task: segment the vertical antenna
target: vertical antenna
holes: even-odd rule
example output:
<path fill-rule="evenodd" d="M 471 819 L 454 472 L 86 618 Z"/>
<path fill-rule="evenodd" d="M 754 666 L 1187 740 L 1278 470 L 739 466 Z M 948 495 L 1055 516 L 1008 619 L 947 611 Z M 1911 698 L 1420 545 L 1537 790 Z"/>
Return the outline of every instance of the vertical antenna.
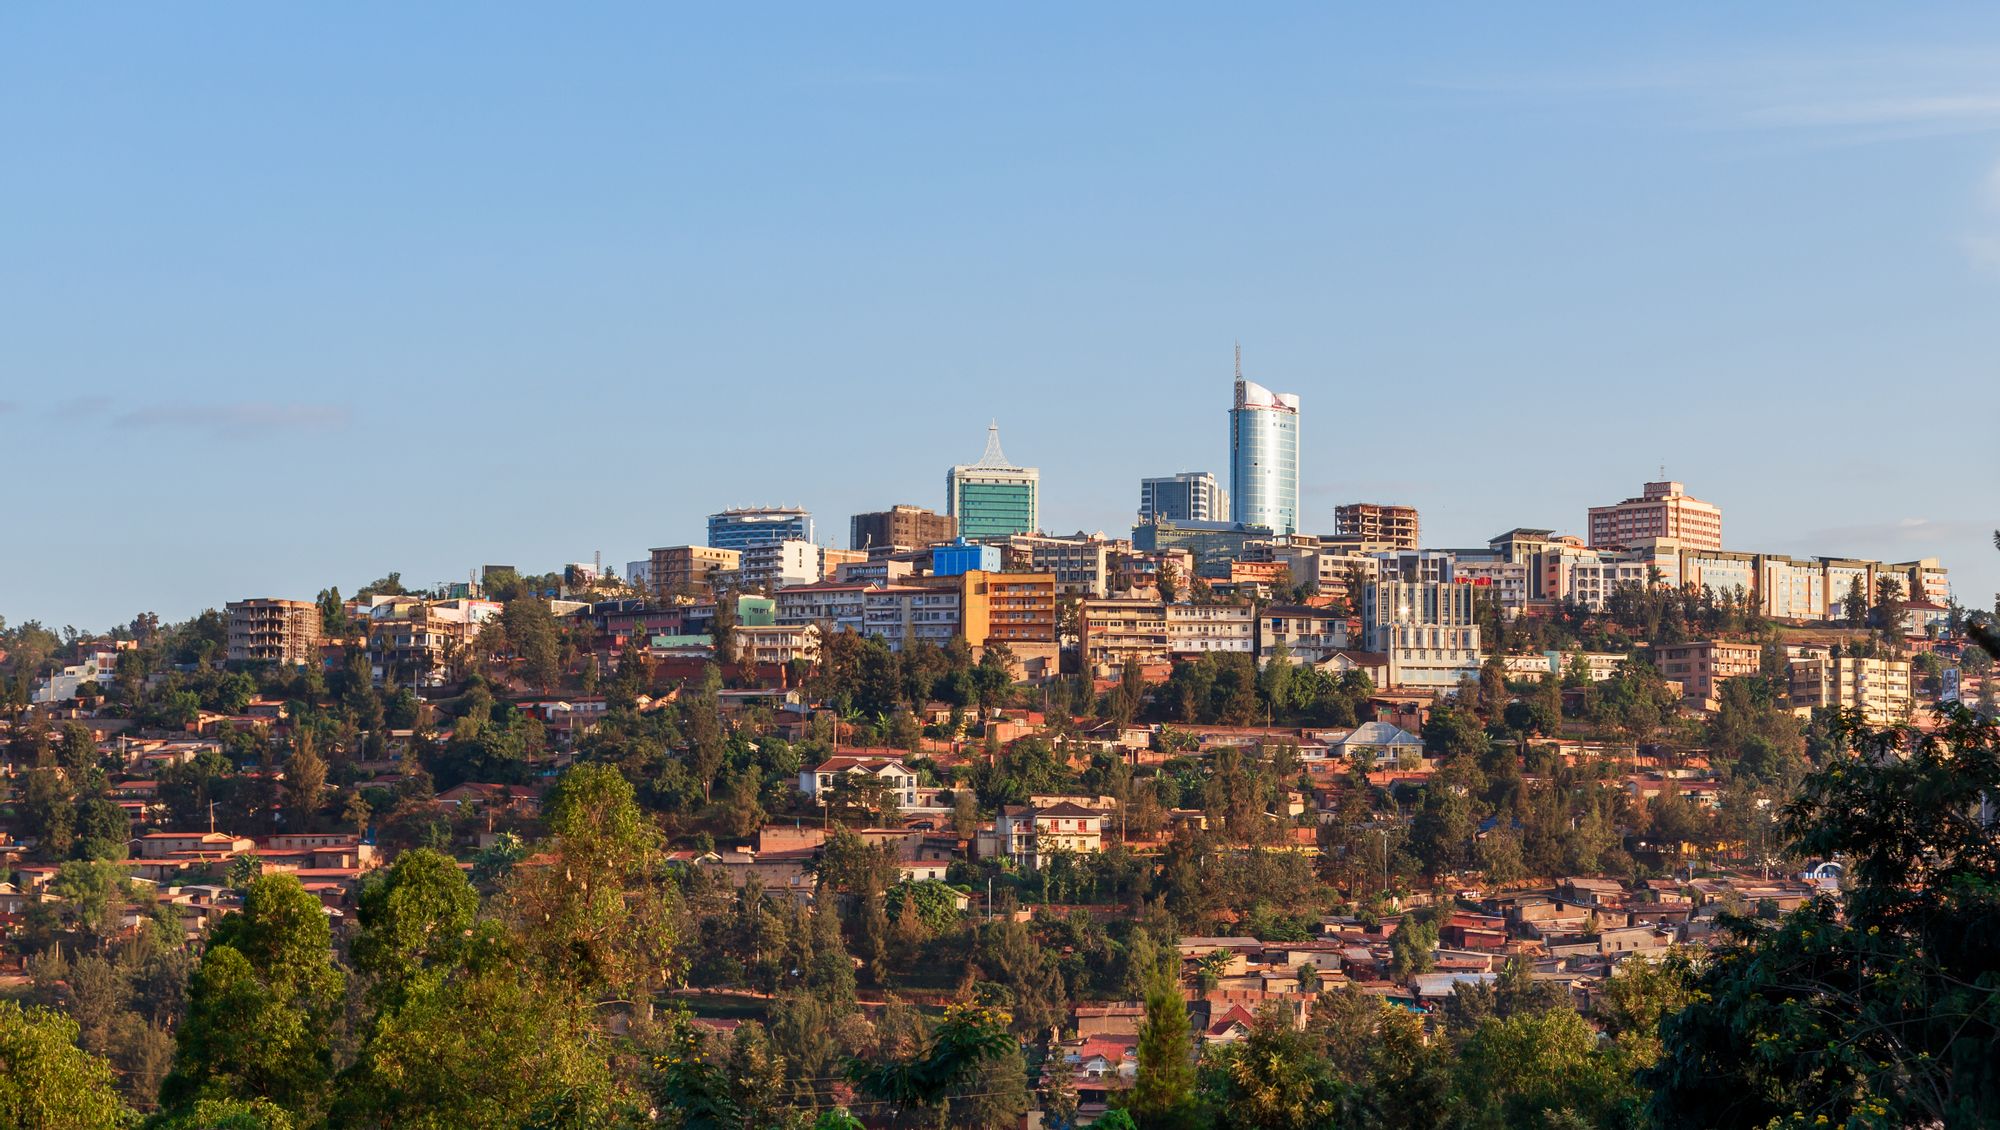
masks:
<path fill-rule="evenodd" d="M 1242 380 L 1241 357 L 1241 352 L 1240 341 L 1235 343 L 1235 379 Z"/>

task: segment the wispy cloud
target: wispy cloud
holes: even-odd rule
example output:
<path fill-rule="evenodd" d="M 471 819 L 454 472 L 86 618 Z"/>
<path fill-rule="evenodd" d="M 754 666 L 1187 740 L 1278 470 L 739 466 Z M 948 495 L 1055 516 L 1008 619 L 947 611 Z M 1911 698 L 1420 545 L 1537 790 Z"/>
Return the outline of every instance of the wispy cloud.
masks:
<path fill-rule="evenodd" d="M 352 423 L 353 413 L 348 407 L 332 404 L 298 403 L 247 400 L 214 402 L 170 401 L 135 404 L 121 402 L 107 396 L 90 395 L 71 398 L 39 406 L 36 410 L 47 420 L 69 426 L 98 425 L 136 431 L 178 431 L 241 436 L 339 430 Z M 0 414 L 27 409 L 17 402 L 0 401 Z"/>
<path fill-rule="evenodd" d="M 1982 539 L 1988 536 L 1995 524 L 1994 520 L 1935 520 L 1923 517 L 1907 517 L 1891 522 L 1864 523 L 1809 530 L 1792 540 L 1798 544 L 1809 544 L 1832 547 L 1828 552 L 1844 552 L 1844 546 L 1927 546 L 1935 548 L 1945 543 L 1971 538 Z"/>
<path fill-rule="evenodd" d="M 1705 130 L 1784 131 L 1811 145 L 1872 144 L 1934 136 L 2000 131 L 2000 52 L 1949 47 L 1885 48 L 1868 53 L 1748 54 L 1638 61 L 1610 69 L 1449 79 L 1425 84 L 1435 89 L 1527 98 L 1652 98 L 1680 106 L 1687 126 Z"/>
<path fill-rule="evenodd" d="M 179 430 L 218 433 L 259 433 L 336 430 L 351 422 L 351 413 L 347 408 L 334 405 L 246 401 L 219 403 L 170 402 L 139 407 L 117 414 L 112 420 L 118 427 L 146 430 Z"/>

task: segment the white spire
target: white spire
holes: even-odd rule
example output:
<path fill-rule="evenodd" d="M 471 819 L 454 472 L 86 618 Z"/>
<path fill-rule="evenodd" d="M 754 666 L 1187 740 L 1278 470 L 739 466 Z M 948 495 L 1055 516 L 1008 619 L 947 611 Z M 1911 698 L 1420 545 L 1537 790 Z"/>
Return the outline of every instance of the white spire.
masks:
<path fill-rule="evenodd" d="M 1002 449 L 996 419 L 989 423 L 988 435 L 984 453 L 976 466 L 999 468 L 1012 468 L 1013 466 L 1006 458 Z"/>

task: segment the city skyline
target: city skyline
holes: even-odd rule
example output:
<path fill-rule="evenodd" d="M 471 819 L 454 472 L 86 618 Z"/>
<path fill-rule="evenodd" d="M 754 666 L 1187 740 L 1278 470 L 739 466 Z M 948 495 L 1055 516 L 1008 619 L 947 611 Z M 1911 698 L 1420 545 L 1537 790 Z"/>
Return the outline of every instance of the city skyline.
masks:
<path fill-rule="evenodd" d="M 741 17 L 610 8 L 555 34 L 524 9 L 488 8 L 473 52 L 449 11 L 412 14 L 392 39 L 275 10 L 248 22 L 130 11 L 112 28 L 73 11 L 22 9 L 0 16 L 0 114 L 30 175 L 0 183 L 0 207 L 37 220 L 1 233 L 1 467 L 33 551 L 0 555 L 0 616 L 103 628 L 145 610 L 181 617 L 241 595 L 354 586 L 392 569 L 429 582 L 490 560 L 557 563 L 700 539 L 705 514 L 739 502 L 798 501 L 831 522 L 901 501 L 936 506 L 937 480 L 989 417 L 1006 419 L 1016 458 L 1041 468 L 1043 528 L 1123 531 L 1137 478 L 1187 467 L 1226 471 L 1213 405 L 1239 338 L 1249 371 L 1312 405 L 1300 492 L 1306 530 L 1356 498 L 1415 505 L 1434 544 L 1472 544 L 1514 524 L 1583 532 L 1584 513 L 1664 474 L 1729 509 L 1729 543 L 1773 552 L 1943 559 L 1968 606 L 2000 590 L 1991 493 L 2000 453 L 1949 438 L 1996 403 L 1991 324 L 1999 214 L 1999 13 L 1961 4 L 1919 13 L 1825 12 L 1809 31 L 1770 13 L 1658 12 L 1523 39 L 1501 14 L 1468 9 L 1449 20 L 1280 8 L 1221 23 L 1171 11 L 1139 42 L 1114 14 L 1065 12 L 1056 38 L 1031 21 L 937 12 L 873 39 L 811 10 L 753 29 Z M 1906 431 L 1852 432 L 1900 388 L 1890 412 L 1941 441 L 1910 447 Z M 1771 469 L 1802 460 L 1812 472 L 1780 489 Z M 81 58 L 100 79 L 76 93 Z"/>

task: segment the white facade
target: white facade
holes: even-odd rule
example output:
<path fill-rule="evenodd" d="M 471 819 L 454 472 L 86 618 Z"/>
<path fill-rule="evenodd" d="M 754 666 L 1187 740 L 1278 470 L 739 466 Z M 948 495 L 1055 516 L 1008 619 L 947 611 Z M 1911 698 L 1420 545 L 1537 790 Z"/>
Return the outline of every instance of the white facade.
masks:
<path fill-rule="evenodd" d="M 1228 652 L 1253 653 L 1255 649 L 1255 610 L 1248 606 L 1218 605 L 1170 604 L 1165 607 L 1166 634 L 1169 652 L 1176 655 L 1210 652 Z"/>
<path fill-rule="evenodd" d="M 36 681 L 30 695 L 31 703 L 40 704 L 71 701 L 76 697 L 79 687 L 86 683 L 96 683 L 102 689 L 108 691 L 114 679 L 117 662 L 117 651 L 110 648 L 96 648 L 85 654 L 82 661 Z"/>

